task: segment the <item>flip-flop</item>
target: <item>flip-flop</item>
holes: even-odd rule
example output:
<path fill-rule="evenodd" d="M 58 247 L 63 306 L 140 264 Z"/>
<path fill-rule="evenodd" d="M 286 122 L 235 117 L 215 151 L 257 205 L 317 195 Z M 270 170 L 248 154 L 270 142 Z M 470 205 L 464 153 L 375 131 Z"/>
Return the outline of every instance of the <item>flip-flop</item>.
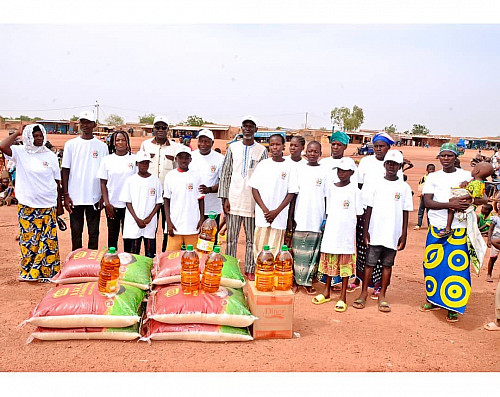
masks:
<path fill-rule="evenodd" d="M 391 311 L 391 309 L 389 303 L 387 301 L 383 300 L 384 301 L 379 301 L 378 306 L 378 310 L 382 312 L 386 312 L 386 313 Z"/>
<path fill-rule="evenodd" d="M 331 300 L 331 298 L 324 298 L 326 297 L 322 294 L 320 294 L 318 295 L 312 299 L 312 303 L 318 305 L 332 301 Z"/>
<path fill-rule="evenodd" d="M 370 298 L 374 300 L 378 300 L 378 297 L 380 293 L 380 289 L 375 289 L 371 295 L 370 294 Z"/>
<path fill-rule="evenodd" d="M 345 312 L 347 310 L 347 306 L 345 302 L 343 300 L 339 300 L 335 305 L 335 311 L 338 312 Z"/>
<path fill-rule="evenodd" d="M 355 308 L 360 309 L 364 309 L 366 305 L 366 303 L 365 299 L 361 298 L 357 298 L 359 299 L 354 300 L 352 306 Z"/>
<path fill-rule="evenodd" d="M 493 278 L 488 276 L 486 279 L 486 282 L 491 282 L 492 283 L 493 282 Z"/>
<path fill-rule="evenodd" d="M 489 331 L 500 331 L 500 326 L 498 325 L 494 322 L 490 322 L 490 323 L 484 325 L 484 328 Z"/>
<path fill-rule="evenodd" d="M 316 288 L 311 287 L 311 288 L 309 291 L 304 285 L 304 289 L 306 292 L 306 294 L 310 295 L 314 295 L 318 292 L 314 289 Z"/>
<path fill-rule="evenodd" d="M 457 313 L 449 312 L 448 313 L 446 317 L 446 321 L 454 323 L 454 322 L 458 322 L 458 315 Z"/>
<path fill-rule="evenodd" d="M 423 305 L 419 306 L 419 310 L 422 312 L 427 312 L 431 311 L 440 310 L 440 307 L 438 306 L 436 306 L 430 303 L 426 303 Z"/>
<path fill-rule="evenodd" d="M 347 292 L 353 292 L 360 288 L 361 288 L 360 284 L 359 284 L 352 283 L 348 284 L 347 288 Z"/>

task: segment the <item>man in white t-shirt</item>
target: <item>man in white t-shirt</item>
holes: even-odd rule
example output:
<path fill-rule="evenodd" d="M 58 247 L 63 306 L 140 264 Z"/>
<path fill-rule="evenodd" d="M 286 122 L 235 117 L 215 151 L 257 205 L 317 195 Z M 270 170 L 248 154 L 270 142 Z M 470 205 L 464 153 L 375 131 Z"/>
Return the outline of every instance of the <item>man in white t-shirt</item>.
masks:
<path fill-rule="evenodd" d="M 154 137 L 151 139 L 143 141 L 139 150 L 149 153 L 152 159 L 149 169 L 149 172 L 159 178 L 162 186 L 163 186 L 166 175 L 175 168 L 175 164 L 174 157 L 178 144 L 168 138 L 169 130 L 168 120 L 165 116 L 159 115 L 154 118 L 153 124 L 154 126 L 153 131 Z M 164 252 L 166 248 L 168 235 L 165 228 L 165 214 L 164 205 L 161 206 L 162 223 L 162 227 L 164 235 L 162 246 L 162 252 Z"/>
<path fill-rule="evenodd" d="M 207 219 L 211 211 L 217 214 L 215 219 L 218 227 L 220 220 L 220 215 L 222 212 L 222 201 L 217 195 L 224 156 L 212 149 L 214 142 L 214 137 L 213 132 L 207 129 L 202 129 L 198 135 L 198 149 L 192 152 L 192 161 L 189 168 L 198 173 L 201 180 L 201 184 L 199 189 L 200 193 L 205 194 L 204 203 L 204 219 Z M 215 244 L 218 244 L 216 239 Z"/>
<path fill-rule="evenodd" d="M 223 198 L 223 210 L 227 217 L 227 241 L 226 254 L 235 257 L 240 229 L 243 222 L 246 237 L 245 274 L 250 281 L 254 280 L 255 266 L 253 254 L 253 247 L 255 223 L 255 202 L 248 182 L 258 163 L 268 157 L 267 149 L 262 145 L 255 142 L 254 136 L 257 130 L 257 123 L 255 118 L 247 115 L 242 122 L 242 128 L 243 139 L 233 143 L 228 147 L 222 168 L 222 172 L 219 187 L 218 197 Z"/>
<path fill-rule="evenodd" d="M 85 217 L 87 222 L 88 236 L 88 249 L 98 249 L 100 212 L 102 205 L 100 182 L 97 175 L 102 159 L 109 154 L 108 146 L 93 135 L 93 130 L 96 126 L 96 119 L 93 111 L 86 111 L 81 113 L 79 120 L 81 132 L 81 136 L 67 141 L 65 145 L 62 163 L 62 186 L 64 198 L 64 205 L 70 216 L 70 223 L 72 243 L 72 251 L 82 247 L 82 237 Z"/>

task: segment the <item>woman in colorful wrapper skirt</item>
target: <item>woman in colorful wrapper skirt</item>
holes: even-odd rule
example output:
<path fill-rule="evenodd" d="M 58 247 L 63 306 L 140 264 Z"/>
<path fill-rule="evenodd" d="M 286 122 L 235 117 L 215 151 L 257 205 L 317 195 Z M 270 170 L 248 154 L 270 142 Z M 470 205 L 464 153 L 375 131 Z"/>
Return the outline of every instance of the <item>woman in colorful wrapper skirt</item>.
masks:
<path fill-rule="evenodd" d="M 47 282 L 60 271 L 60 258 L 57 235 L 57 215 L 63 214 L 59 184 L 61 178 L 57 156 L 45 146 L 46 140 L 46 133 L 44 127 L 39 124 L 25 126 L 22 135 L 23 145 L 12 145 L 21 132 L 17 132 L 0 142 L 0 150 L 12 159 L 16 164 L 16 196 L 19 202 L 18 211 L 20 234 L 19 242 L 21 251 L 20 281 L 30 281 Z"/>

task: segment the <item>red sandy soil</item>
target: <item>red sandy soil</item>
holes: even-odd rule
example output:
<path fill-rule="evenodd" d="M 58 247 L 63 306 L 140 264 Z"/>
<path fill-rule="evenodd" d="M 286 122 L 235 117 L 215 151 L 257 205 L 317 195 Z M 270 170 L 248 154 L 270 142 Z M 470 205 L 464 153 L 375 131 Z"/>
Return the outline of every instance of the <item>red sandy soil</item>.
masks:
<path fill-rule="evenodd" d="M 295 338 L 287 340 L 261 340 L 243 343 L 154 342 L 150 345 L 144 342 L 92 341 L 25 342 L 35 327 L 30 326 L 18 327 L 49 289 L 49 285 L 17 282 L 19 247 L 14 238 L 17 231 L 16 207 L 0 207 L 0 302 L 2 309 L 0 324 L 0 371 L 255 371 L 500 371 L 498 353 L 500 346 L 499 334 L 483 330 L 483 324 L 492 320 L 494 315 L 494 293 L 499 274 L 500 263 L 494 271 L 495 283 L 487 283 L 485 268 L 480 277 L 472 276 L 472 290 L 466 313 L 458 323 L 451 324 L 445 321 L 445 310 L 422 313 L 417 308 L 425 299 L 422 265 L 426 230 L 413 231 L 417 216 L 416 209 L 410 216 L 407 248 L 397 255 L 391 286 L 387 296 L 393 310 L 389 314 L 378 312 L 376 301 L 369 299 L 364 310 L 355 309 L 350 306 L 359 292 L 348 294 L 348 310 L 344 313 L 335 313 L 333 302 L 318 306 L 312 305 L 310 296 L 301 291 L 296 296 L 294 316 Z M 439 162 L 435 159 L 438 149 L 403 147 L 404 154 L 416 166 L 407 172 L 409 184 L 417 192 L 417 181 L 424 173 L 425 165 L 431 161 L 439 167 Z M 58 233 L 62 259 L 70 252 L 70 230 Z M 101 220 L 100 245 L 106 245 L 106 220 L 103 212 Z M 50 141 L 60 148 L 69 137 L 50 135 Z M 244 231 L 240 237 L 237 257 L 244 261 Z M 475 153 L 468 151 L 461 159 L 464 168 L 470 169 L 469 160 Z M 132 138 L 132 145 L 135 151 L 145 138 Z M 351 144 L 345 154 L 354 154 L 355 146 Z M 7 136 L 7 131 L 0 131 L 0 140 Z M 414 195 L 414 207 L 418 209 L 418 197 Z M 216 146 L 224 148 L 226 143 L 219 141 Z M 69 226 L 69 220 L 66 213 L 63 217 Z M 323 148 L 326 156 L 329 148 Z"/>

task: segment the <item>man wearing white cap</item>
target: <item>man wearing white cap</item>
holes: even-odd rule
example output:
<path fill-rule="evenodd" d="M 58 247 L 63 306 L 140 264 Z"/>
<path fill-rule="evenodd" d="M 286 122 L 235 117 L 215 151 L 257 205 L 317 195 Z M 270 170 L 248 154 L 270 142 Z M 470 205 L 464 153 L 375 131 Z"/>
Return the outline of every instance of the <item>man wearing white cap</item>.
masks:
<path fill-rule="evenodd" d="M 255 201 L 252 194 L 252 188 L 247 184 L 250 178 L 259 162 L 267 158 L 268 154 L 264 146 L 255 142 L 254 136 L 257 129 L 257 123 L 255 118 L 247 115 L 242 122 L 242 128 L 243 140 L 232 143 L 228 148 L 223 164 L 218 196 L 223 199 L 223 210 L 227 217 L 227 243 L 226 254 L 235 257 L 240 228 L 243 221 L 246 238 L 245 273 L 249 280 L 254 280 L 255 266 L 253 254 L 253 246 L 255 223 Z"/>
<path fill-rule="evenodd" d="M 198 149 L 192 152 L 192 162 L 190 168 L 198 172 L 201 178 L 200 193 L 205 195 L 204 201 L 205 205 L 204 216 L 205 220 L 211 211 L 218 214 L 216 218 L 217 225 L 219 225 L 220 215 L 222 212 L 222 200 L 217 197 L 218 190 L 224 156 L 212 149 L 214 142 L 214 137 L 213 132 L 207 129 L 202 129 L 198 135 Z"/>
<path fill-rule="evenodd" d="M 99 180 L 97 175 L 102 159 L 109 154 L 108 146 L 93 135 L 93 130 L 96 126 L 96 119 L 93 111 L 85 111 L 80 114 L 79 120 L 81 135 L 66 142 L 62 162 L 62 186 L 64 198 L 64 205 L 70 216 L 70 222 L 72 245 L 72 251 L 82 247 L 82 239 L 85 216 L 87 222 L 88 236 L 88 249 L 98 249 L 100 212 L 102 205 L 102 199 Z"/>
<path fill-rule="evenodd" d="M 163 186 L 166 175 L 175 168 L 174 159 L 175 154 L 178 144 L 168 138 L 169 126 L 166 116 L 159 115 L 154 118 L 153 125 L 154 126 L 153 130 L 154 138 L 143 141 L 139 150 L 149 153 L 152 161 L 149 168 L 149 172 L 153 175 L 157 176 Z M 162 225 L 164 236 L 162 247 L 162 252 L 165 251 L 167 243 L 167 234 L 165 228 L 165 214 L 164 207 L 163 204 L 161 208 L 162 220 Z"/>

